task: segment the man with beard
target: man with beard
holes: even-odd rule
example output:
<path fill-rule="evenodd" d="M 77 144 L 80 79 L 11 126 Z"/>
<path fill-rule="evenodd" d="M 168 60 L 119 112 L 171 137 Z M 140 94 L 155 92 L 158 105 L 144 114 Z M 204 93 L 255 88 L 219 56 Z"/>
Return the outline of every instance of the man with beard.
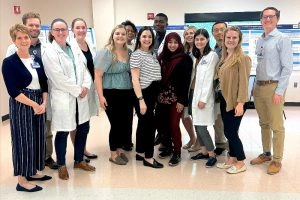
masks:
<path fill-rule="evenodd" d="M 41 19 L 39 14 L 34 12 L 28 12 L 30 13 L 25 13 L 22 18 L 22 23 L 28 28 L 31 38 L 31 43 L 29 51 L 30 55 L 34 58 L 36 56 L 40 58 L 42 61 L 42 55 L 45 51 L 46 45 L 40 42 L 39 38 L 41 26 Z M 45 165 L 52 169 L 58 169 L 58 165 L 56 163 L 52 158 L 53 148 L 53 143 L 52 141 L 53 135 L 51 131 L 51 118 L 50 101 L 47 101 L 47 112 L 46 133 L 46 148 Z M 6 57 L 7 57 L 13 54 L 17 51 L 17 48 L 15 44 L 11 44 L 8 48 L 7 50 Z"/>

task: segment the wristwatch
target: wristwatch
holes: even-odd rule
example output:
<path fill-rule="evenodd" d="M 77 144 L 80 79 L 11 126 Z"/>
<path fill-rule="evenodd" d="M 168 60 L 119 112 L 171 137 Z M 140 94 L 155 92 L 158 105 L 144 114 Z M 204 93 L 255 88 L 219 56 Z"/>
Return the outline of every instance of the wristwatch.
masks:
<path fill-rule="evenodd" d="M 144 99 L 143 96 L 140 96 L 139 98 L 138 96 L 138 100 L 143 100 Z"/>

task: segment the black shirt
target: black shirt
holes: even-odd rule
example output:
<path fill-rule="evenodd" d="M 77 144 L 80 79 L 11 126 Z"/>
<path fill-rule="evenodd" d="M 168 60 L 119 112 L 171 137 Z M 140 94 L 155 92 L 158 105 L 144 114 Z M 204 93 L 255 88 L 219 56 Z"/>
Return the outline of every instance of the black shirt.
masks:
<path fill-rule="evenodd" d="M 87 51 L 83 51 L 82 49 L 82 51 L 87 61 L 87 67 L 91 75 L 93 82 L 94 80 L 94 68 L 93 57 L 91 52 L 89 48 L 89 46 Z"/>

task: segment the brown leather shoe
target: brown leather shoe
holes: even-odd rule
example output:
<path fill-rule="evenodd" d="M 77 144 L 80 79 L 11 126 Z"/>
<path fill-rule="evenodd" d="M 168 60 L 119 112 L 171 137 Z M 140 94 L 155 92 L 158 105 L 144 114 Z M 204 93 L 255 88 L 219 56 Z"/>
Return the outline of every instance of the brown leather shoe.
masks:
<path fill-rule="evenodd" d="M 63 180 L 68 180 L 69 179 L 69 175 L 66 167 L 65 165 L 63 166 L 61 166 L 58 168 L 59 178 Z"/>
<path fill-rule="evenodd" d="M 267 174 L 272 175 L 273 175 L 279 172 L 282 166 L 282 164 L 280 162 L 272 161 L 269 166 L 267 172 Z"/>
<path fill-rule="evenodd" d="M 88 164 L 84 161 L 82 161 L 78 163 L 74 163 L 74 169 L 81 169 L 87 171 L 95 171 L 96 168 L 95 167 Z"/>
<path fill-rule="evenodd" d="M 272 160 L 271 156 L 267 156 L 264 154 L 260 154 L 258 157 L 250 161 L 250 164 L 254 165 L 261 164 L 265 162 L 270 161 Z"/>

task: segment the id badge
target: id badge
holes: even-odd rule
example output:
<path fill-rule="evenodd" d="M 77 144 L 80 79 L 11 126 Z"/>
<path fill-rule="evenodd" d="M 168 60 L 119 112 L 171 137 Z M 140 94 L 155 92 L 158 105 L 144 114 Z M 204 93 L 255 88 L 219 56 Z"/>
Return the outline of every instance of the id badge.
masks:
<path fill-rule="evenodd" d="M 40 68 L 40 64 L 37 62 L 33 62 L 32 64 L 32 68 L 36 69 L 39 68 Z"/>

